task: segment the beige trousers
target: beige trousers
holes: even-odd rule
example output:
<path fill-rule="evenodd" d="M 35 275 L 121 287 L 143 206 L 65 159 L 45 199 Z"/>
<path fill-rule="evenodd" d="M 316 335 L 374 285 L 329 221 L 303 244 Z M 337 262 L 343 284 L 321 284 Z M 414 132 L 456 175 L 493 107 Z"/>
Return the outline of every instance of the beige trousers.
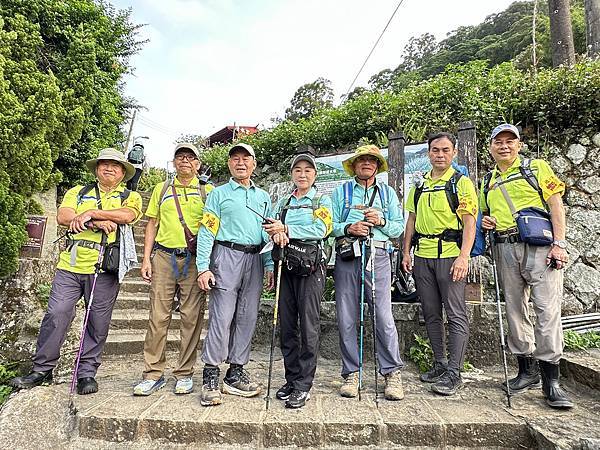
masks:
<path fill-rule="evenodd" d="M 497 245 L 499 258 L 498 269 L 506 304 L 506 315 L 509 328 L 508 345 L 510 351 L 517 355 L 533 355 L 536 359 L 557 364 L 563 355 L 563 334 L 561 324 L 561 312 L 563 277 L 562 271 L 553 269 L 546 270 L 546 257 L 551 247 L 539 247 L 518 243 L 502 243 Z M 536 318 L 535 326 L 531 321 L 527 302 L 531 299 Z"/>
<path fill-rule="evenodd" d="M 171 255 L 157 249 L 152 260 L 152 280 L 150 292 L 150 306 L 149 323 L 144 344 L 144 351 L 145 369 L 143 373 L 143 378 L 157 380 L 163 375 L 166 362 L 165 356 L 168 330 L 172 316 L 172 309 L 177 286 L 180 291 L 180 344 L 179 359 L 173 374 L 177 379 L 193 375 L 202 328 L 206 299 L 205 293 L 199 289 L 197 282 L 197 271 L 195 258 L 190 259 L 187 276 L 182 276 L 186 258 L 176 258 L 180 277 L 176 279 L 173 269 Z"/>

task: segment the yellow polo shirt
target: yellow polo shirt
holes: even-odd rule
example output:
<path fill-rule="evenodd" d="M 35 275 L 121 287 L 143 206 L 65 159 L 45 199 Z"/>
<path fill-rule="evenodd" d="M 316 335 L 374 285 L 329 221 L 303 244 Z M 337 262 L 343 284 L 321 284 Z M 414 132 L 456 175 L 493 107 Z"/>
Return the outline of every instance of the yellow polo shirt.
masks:
<path fill-rule="evenodd" d="M 500 189 L 496 186 L 495 182 L 513 177 L 520 177 L 521 158 L 517 157 L 508 170 L 503 173 L 499 171 L 497 166 L 493 169 L 486 204 L 483 181 L 480 192 L 480 206 L 482 211 L 489 211 L 490 215 L 497 219 L 497 231 L 504 231 L 517 226 L 513 218 L 509 207 Z M 523 178 L 518 178 L 503 184 L 517 211 L 529 207 L 545 208 L 537 191 Z M 533 159 L 529 165 L 537 179 L 545 201 L 554 194 L 563 194 L 565 190 L 565 184 L 558 178 L 550 167 L 545 161 L 538 159 Z"/>
<path fill-rule="evenodd" d="M 121 206 L 121 194 L 125 190 L 125 186 L 122 182 L 116 188 L 109 192 L 105 192 L 100 189 L 100 199 L 103 210 L 112 210 L 124 207 L 132 210 L 135 214 L 134 224 L 142 216 L 142 200 L 139 193 L 132 191 Z M 98 260 L 98 250 L 80 247 L 77 247 L 77 251 L 75 265 L 71 267 L 71 254 L 68 249 L 60 253 L 57 268 L 75 273 L 84 274 L 92 274 L 95 270 L 95 265 Z M 98 208 L 96 193 L 93 188 L 81 198 L 79 204 L 77 198 L 79 193 L 84 186 L 79 185 L 67 191 L 59 208 L 73 208 L 78 215 L 86 211 Z M 72 236 L 73 239 L 86 240 L 101 243 L 102 231 L 85 230 Z M 116 231 L 108 235 L 107 243 L 115 242 L 116 237 Z"/>
<path fill-rule="evenodd" d="M 171 186 L 168 187 L 161 202 L 160 196 L 165 182 L 161 182 L 154 187 L 153 192 L 146 211 L 146 215 L 151 218 L 159 218 L 159 227 L 155 241 L 168 248 L 185 248 L 186 244 L 184 230 L 180 222 L 173 195 Z M 197 234 L 202 216 L 204 207 L 204 202 L 201 195 L 199 182 L 197 178 L 193 178 L 188 186 L 184 186 L 175 178 L 175 187 L 185 223 L 192 233 Z M 205 185 L 207 194 L 213 189 L 213 185 Z"/>
<path fill-rule="evenodd" d="M 424 189 L 419 199 L 415 227 L 416 231 L 422 234 L 432 235 L 441 234 L 445 229 L 461 230 L 462 228 L 458 220 L 457 214 L 461 216 L 467 214 L 478 217 L 477 196 L 473 183 L 467 176 L 462 176 L 457 183 L 457 190 L 459 205 L 455 215 L 452 211 L 443 188 L 455 172 L 454 168 L 450 167 L 441 177 L 435 180 L 431 179 L 431 171 L 424 176 Z M 422 238 L 419 242 L 419 246 L 414 255 L 425 258 L 438 258 L 438 239 Z M 442 241 L 442 252 L 439 258 L 446 258 L 457 257 L 460 253 L 460 249 L 456 243 L 452 242 Z M 406 209 L 410 212 L 415 212 L 414 198 L 416 187 L 412 186 L 407 200 Z M 429 191 L 438 186 L 438 191 Z"/>

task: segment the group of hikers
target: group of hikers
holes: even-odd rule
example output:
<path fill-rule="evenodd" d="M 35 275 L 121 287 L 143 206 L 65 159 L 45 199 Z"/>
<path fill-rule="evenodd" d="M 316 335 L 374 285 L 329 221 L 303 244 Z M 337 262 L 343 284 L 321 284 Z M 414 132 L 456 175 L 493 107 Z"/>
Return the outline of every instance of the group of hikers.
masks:
<path fill-rule="evenodd" d="M 574 406 L 559 384 L 559 364 L 564 346 L 561 326 L 562 270 L 568 260 L 565 238 L 565 217 L 561 196 L 566 188 L 544 160 L 520 157 L 522 144 L 518 128 L 504 123 L 491 132 L 488 149 L 496 165 L 482 180 L 479 197 L 471 180 L 456 171 L 451 165 L 458 152 L 454 135 L 443 131 L 429 137 L 427 145 L 432 169 L 412 184 L 405 207 L 409 213 L 406 225 L 397 192 L 375 177 L 389 168 L 378 146 L 361 145 L 342 165 L 352 180 L 339 185 L 329 197 L 316 190 L 317 164 L 312 151 L 295 154 L 289 169 L 294 190 L 272 206 L 270 196 L 251 180 L 257 164 L 254 148 L 239 142 L 229 150 L 228 167 L 232 178 L 217 188 L 198 175 L 202 165 L 198 149 L 190 142 L 176 145 L 173 156 L 175 178 L 155 185 L 147 209 L 141 277 L 151 284 L 149 321 L 143 351 L 145 365 L 141 380 L 133 389 L 133 395 L 147 396 L 165 386 L 166 344 L 175 298 L 179 298 L 180 332 L 179 359 L 173 371 L 176 395 L 193 393 L 193 378 L 208 293 L 208 325 L 200 359 L 203 364 L 200 404 L 208 407 L 223 403 L 222 393 L 248 397 L 259 395 L 264 388 L 247 370 L 263 287 L 275 290 L 286 382 L 275 393 L 289 408 L 301 408 L 309 401 L 317 366 L 320 328 L 320 304 L 326 280 L 326 237 L 335 236 L 335 299 L 341 356 L 341 397 L 356 397 L 361 395 L 365 305 L 372 319 L 376 369 L 385 381 L 384 398 L 391 401 L 404 399 L 401 373 L 404 366 L 391 305 L 391 241 L 404 233 L 401 269 L 413 274 L 434 356 L 433 368 L 419 377 L 438 395 L 454 395 L 463 385 L 461 374 L 470 332 L 464 289 L 471 250 L 480 227 L 489 234 L 505 299 L 509 350 L 518 360 L 518 374 L 502 386 L 512 394 L 541 386 L 547 403 L 556 409 Z M 142 217 L 142 197 L 122 184 L 133 178 L 135 169 L 118 150 L 105 149 L 86 164 L 98 180 L 92 185 L 70 188 L 58 209 L 58 223 L 70 231 L 66 249 L 61 253 L 46 312 L 41 325 L 31 374 L 13 379 L 11 385 L 24 389 L 50 382 L 80 296 L 88 302 L 83 339 L 73 377 L 79 395 L 98 392 L 96 377 L 123 271 L 132 224 Z M 536 318 L 534 326 L 527 306 L 531 300 Z M 221 386 L 220 366 L 228 364 Z"/>

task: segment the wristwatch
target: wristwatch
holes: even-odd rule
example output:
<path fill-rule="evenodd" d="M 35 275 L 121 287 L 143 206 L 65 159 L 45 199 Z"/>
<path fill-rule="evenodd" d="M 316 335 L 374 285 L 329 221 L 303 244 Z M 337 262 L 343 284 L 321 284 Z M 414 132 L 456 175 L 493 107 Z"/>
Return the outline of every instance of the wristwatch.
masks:
<path fill-rule="evenodd" d="M 562 249 L 566 249 L 567 247 L 567 242 L 564 240 L 554 240 L 552 244 L 554 246 L 556 246 Z"/>

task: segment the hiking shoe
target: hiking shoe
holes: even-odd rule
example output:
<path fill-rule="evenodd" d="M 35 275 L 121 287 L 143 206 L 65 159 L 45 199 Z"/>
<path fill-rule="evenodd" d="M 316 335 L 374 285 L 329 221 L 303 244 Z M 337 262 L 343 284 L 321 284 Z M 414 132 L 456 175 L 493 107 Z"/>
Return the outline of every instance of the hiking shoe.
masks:
<path fill-rule="evenodd" d="M 52 370 L 47 371 L 33 371 L 26 376 L 16 377 L 11 379 L 8 384 L 12 387 L 18 389 L 28 389 L 32 388 L 36 386 L 44 385 L 48 385 L 52 384 L 53 377 Z"/>
<path fill-rule="evenodd" d="M 404 393 L 402 383 L 401 373 L 399 369 L 384 376 L 385 380 L 385 385 L 384 396 L 386 400 L 393 400 L 391 401 L 402 400 L 404 397 Z"/>
<path fill-rule="evenodd" d="M 81 395 L 85 395 L 94 393 L 98 392 L 98 385 L 96 381 L 93 377 L 84 377 L 77 380 L 77 394 Z"/>
<path fill-rule="evenodd" d="M 435 393 L 440 395 L 449 396 L 454 395 L 457 391 L 463 387 L 463 383 L 462 378 L 459 372 L 452 370 L 448 370 L 434 385 L 433 383 L 431 390 Z"/>
<path fill-rule="evenodd" d="M 538 362 L 531 356 L 516 355 L 519 369 L 518 374 L 515 378 L 508 380 L 511 394 L 516 394 L 531 389 L 540 388 L 541 384 L 540 371 Z M 502 382 L 502 387 L 506 392 L 506 382 Z"/>
<path fill-rule="evenodd" d="M 200 402 L 202 406 L 210 406 L 222 404 L 222 397 L 219 388 L 219 379 L 220 371 L 218 367 L 205 367 L 203 371 L 203 385 L 201 391 Z"/>
<path fill-rule="evenodd" d="M 241 366 L 235 366 L 229 368 L 223 381 L 223 392 L 229 394 L 245 397 L 252 397 L 258 395 L 261 391 L 260 385 L 251 381 L 248 372 Z"/>
<path fill-rule="evenodd" d="M 573 408 L 574 404 L 570 399 L 566 391 L 562 389 L 559 383 L 560 375 L 559 365 L 544 361 L 540 361 L 539 364 L 541 369 L 542 381 L 542 387 L 544 395 L 546 399 L 546 403 L 553 408 L 558 409 L 568 409 Z"/>
<path fill-rule="evenodd" d="M 294 389 L 292 384 L 287 382 L 276 392 L 276 398 L 280 400 L 287 400 L 290 396 L 292 393 Z"/>
<path fill-rule="evenodd" d="M 342 397 L 353 398 L 358 395 L 359 385 L 358 372 L 354 372 L 346 375 L 343 384 L 340 388 L 340 394 Z"/>
<path fill-rule="evenodd" d="M 297 390 L 299 389 L 294 389 L 285 403 L 285 408 L 291 408 L 295 409 L 303 407 L 310 398 L 310 393 L 305 391 Z"/>
<path fill-rule="evenodd" d="M 133 396 L 148 396 L 165 386 L 166 382 L 162 375 L 158 380 L 147 379 L 142 381 L 135 386 L 133 390 Z"/>
<path fill-rule="evenodd" d="M 441 377 L 447 370 L 447 365 L 443 363 L 435 361 L 433 366 L 430 370 L 420 375 L 420 381 L 427 383 L 434 383 L 438 381 Z"/>
<path fill-rule="evenodd" d="M 192 377 L 185 377 L 177 380 L 174 392 L 176 394 L 187 394 L 192 393 L 193 389 L 193 381 Z"/>

